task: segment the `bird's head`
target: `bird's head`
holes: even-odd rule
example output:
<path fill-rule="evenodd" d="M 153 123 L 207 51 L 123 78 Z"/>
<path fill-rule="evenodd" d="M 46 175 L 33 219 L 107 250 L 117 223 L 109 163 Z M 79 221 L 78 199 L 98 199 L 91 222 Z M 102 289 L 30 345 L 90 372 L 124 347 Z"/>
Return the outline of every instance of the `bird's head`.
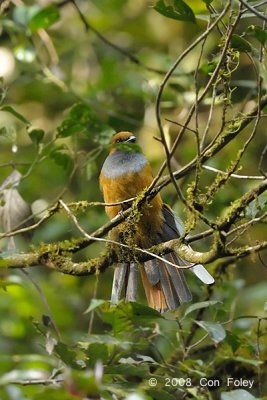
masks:
<path fill-rule="evenodd" d="M 136 136 L 132 133 L 127 131 L 124 131 L 116 133 L 112 136 L 111 145 L 111 152 L 113 152 L 119 149 L 120 149 L 127 152 L 127 151 L 132 152 L 140 152 L 140 149 L 138 145 L 136 145 Z"/>
<path fill-rule="evenodd" d="M 127 143 L 134 143 L 136 142 L 136 138 L 134 134 L 130 132 L 126 131 L 122 131 L 122 132 L 115 133 L 112 137 L 112 144 Z"/>

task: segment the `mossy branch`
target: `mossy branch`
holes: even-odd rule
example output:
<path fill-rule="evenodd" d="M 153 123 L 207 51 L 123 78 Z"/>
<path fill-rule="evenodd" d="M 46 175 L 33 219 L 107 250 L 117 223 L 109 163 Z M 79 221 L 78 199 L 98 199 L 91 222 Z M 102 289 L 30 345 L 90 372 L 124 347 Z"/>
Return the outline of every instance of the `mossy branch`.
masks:
<path fill-rule="evenodd" d="M 83 276 L 101 273 L 114 263 L 122 261 L 118 256 L 114 249 L 109 249 L 108 252 L 96 258 L 83 262 L 73 262 L 69 256 L 50 253 L 41 254 L 37 252 L 23 254 L 13 255 L 0 260 L 0 266 L 3 268 L 19 268 L 34 267 L 40 265 L 66 274 L 78 276 Z M 189 247 L 180 243 L 180 239 L 176 239 L 151 247 L 148 251 L 153 254 L 161 256 L 173 251 L 182 258 L 196 264 L 207 264 L 219 258 L 224 258 L 228 257 L 232 259 L 238 259 L 260 251 L 267 248 L 267 241 L 255 246 L 245 246 L 234 249 L 225 249 L 219 239 L 219 235 L 217 235 L 213 245 L 209 251 L 203 253 L 195 251 Z M 145 254 L 136 249 L 133 256 L 141 263 L 153 258 L 152 254 Z M 186 266 L 182 268 L 191 268 Z"/>

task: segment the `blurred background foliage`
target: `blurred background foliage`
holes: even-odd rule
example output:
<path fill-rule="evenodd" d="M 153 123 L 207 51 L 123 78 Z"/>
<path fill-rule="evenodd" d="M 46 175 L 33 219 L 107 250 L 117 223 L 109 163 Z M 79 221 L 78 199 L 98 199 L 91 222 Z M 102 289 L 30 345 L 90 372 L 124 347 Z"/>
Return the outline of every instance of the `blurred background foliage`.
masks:
<path fill-rule="evenodd" d="M 82 200 L 102 201 L 98 183 L 98 175 L 107 152 L 110 136 L 117 130 L 130 130 L 137 133 L 139 142 L 156 172 L 164 158 L 163 148 L 153 137 L 159 135 L 155 118 L 155 99 L 164 75 L 176 58 L 206 27 L 208 15 L 207 8 L 208 1 L 196 0 L 186 1 L 196 15 L 196 24 L 190 15 L 182 21 L 167 18 L 153 8 L 155 2 L 143 0 L 105 0 L 77 1 L 81 14 L 71 1 L 16 1 L 1 2 L 0 39 L 1 108 L 0 115 L 0 182 L 4 181 L 15 167 L 23 175 L 18 189 L 23 199 L 31 205 L 36 221 L 43 215 L 43 211 L 61 196 L 67 202 Z M 236 265 L 227 265 L 222 278 L 218 280 L 212 299 L 219 303 L 209 304 L 205 318 L 216 323 L 244 315 L 250 315 L 225 325 L 218 325 L 204 344 L 218 347 L 212 361 L 206 353 L 187 358 L 170 372 L 164 362 L 181 343 L 181 332 L 174 318 L 163 318 L 144 307 L 121 305 L 116 312 L 105 303 L 91 303 L 91 310 L 85 313 L 93 297 L 108 300 L 111 289 L 112 270 L 98 277 L 71 277 L 37 267 L 30 269 L 26 275 L 19 271 L 1 272 L 0 319 L 0 399 L 60 399 L 83 398 L 88 391 L 94 399 L 100 393 L 105 398 L 126 398 L 133 390 L 137 394 L 133 399 L 155 398 L 166 399 L 183 398 L 163 386 L 154 391 L 146 385 L 152 369 L 163 368 L 161 376 L 190 377 L 196 387 L 187 390 L 187 398 L 209 399 L 214 395 L 204 388 L 202 392 L 196 389 L 198 377 L 234 373 L 230 360 L 238 359 L 243 366 L 244 376 L 258 377 L 260 366 L 257 356 L 258 316 L 262 316 L 266 307 L 267 252 L 240 260 Z M 240 20 L 236 33 L 236 65 L 231 77 L 231 106 L 226 113 L 230 121 L 237 110 L 248 111 L 254 104 L 258 84 L 252 59 L 256 60 L 266 36 L 260 20 L 250 15 Z M 164 92 L 161 105 L 164 117 L 163 122 L 168 142 L 172 143 L 177 134 L 177 126 L 164 118 L 182 122 L 195 97 L 194 75 L 200 50 L 199 45 L 182 61 Z M 51 242 L 79 236 L 79 232 L 62 211 L 34 231 L 32 237 L 16 237 L 16 248 L 24 251 L 42 242 Z M 221 215 L 230 203 L 254 185 L 249 181 L 232 179 L 215 197 L 206 212 L 212 220 Z M 200 89 L 205 85 L 220 53 L 220 34 L 214 29 L 205 43 L 198 76 Z M 260 155 L 266 143 L 265 118 L 259 123 L 257 135 L 242 160 L 242 174 L 259 175 L 258 164 Z M 250 127 L 210 162 L 211 166 L 225 171 L 250 133 Z M 90 233 L 108 220 L 102 207 L 93 207 L 79 214 L 81 225 Z M 177 165 L 184 165 L 196 155 L 195 139 L 189 131 L 181 141 L 175 155 Z M 32 379 L 46 379 L 59 376 L 64 368 L 64 388 L 50 388 L 40 385 L 16 385 L 11 382 Z M 223 104 L 219 86 L 208 136 L 209 141 L 220 128 L 220 115 Z M 266 224 L 262 223 L 243 236 L 240 243 L 252 245 L 266 237 Z M 186 216 L 174 189 L 170 186 L 163 190 L 163 198 L 181 216 Z M 200 130 L 206 126 L 212 95 L 211 91 L 199 107 L 198 113 Z M 207 289 L 192 279 L 191 286 L 195 301 L 203 301 L 207 296 Z M 77 255 L 77 260 L 95 256 L 103 249 L 103 245 L 95 244 Z M 99 386 L 96 376 L 97 359 L 109 365 L 105 371 L 105 383 Z M 214 173 L 205 170 L 201 177 L 201 189 L 204 193 L 215 177 Z M 92 330 L 97 337 L 86 335 L 93 307 L 97 307 Z M 262 320 L 262 357 L 266 356 L 266 321 Z M 184 335 L 190 328 L 191 316 L 183 322 Z M 258 212 L 258 204 L 248 208 L 248 217 Z M 194 177 L 193 173 L 181 183 L 184 190 Z M 204 251 L 210 244 L 208 240 L 195 246 Z M 116 353 L 125 358 L 124 372 L 117 358 Z M 266 69 L 259 67 L 266 89 Z M 183 317 L 188 305 L 175 313 Z M 4 252 L 8 240 L 1 240 L 1 248 Z M 196 340 L 201 338 L 204 331 L 196 333 Z M 133 354 L 143 354 L 143 359 L 136 359 Z M 220 2 L 213 1 L 214 7 L 220 7 Z M 140 303 L 144 302 L 144 296 L 140 292 Z M 256 386 L 251 393 L 259 395 Z M 233 11 L 238 6 L 233 2 Z"/>

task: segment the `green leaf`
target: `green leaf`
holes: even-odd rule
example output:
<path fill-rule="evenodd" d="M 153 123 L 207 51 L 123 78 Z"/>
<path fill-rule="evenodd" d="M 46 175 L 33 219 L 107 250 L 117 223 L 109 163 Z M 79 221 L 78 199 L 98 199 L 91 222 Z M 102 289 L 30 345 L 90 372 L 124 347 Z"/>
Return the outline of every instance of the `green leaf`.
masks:
<path fill-rule="evenodd" d="M 64 146 L 58 146 L 50 152 L 49 157 L 53 159 L 56 163 L 57 164 L 66 170 L 67 169 L 68 169 L 71 163 L 71 158 L 67 152 L 67 148 L 66 150 Z"/>
<path fill-rule="evenodd" d="M 38 145 L 40 143 L 44 136 L 44 131 L 41 129 L 34 129 L 28 132 L 30 139 L 31 137 L 32 142 Z"/>
<path fill-rule="evenodd" d="M 155 389 L 156 390 L 151 389 L 147 389 L 147 393 L 150 395 L 153 400 L 163 400 L 161 399 L 168 400 L 177 400 L 177 396 L 169 393 L 165 390 Z"/>
<path fill-rule="evenodd" d="M 108 367 L 107 367 L 105 372 L 108 374 L 117 375 L 129 376 L 133 376 L 145 378 L 151 375 L 150 374 L 149 368 L 147 364 L 141 364 L 135 365 L 133 364 L 123 363 L 119 365 L 112 365 Z"/>
<path fill-rule="evenodd" d="M 249 42 L 242 37 L 239 36 L 235 34 L 233 34 L 231 40 L 231 44 L 232 48 L 233 48 L 241 52 L 251 52 L 251 46 Z"/>
<path fill-rule="evenodd" d="M 216 343 L 218 343 L 222 341 L 226 336 L 226 332 L 222 325 L 218 323 L 212 323 L 204 321 L 195 321 L 196 325 L 197 324 L 205 330 L 210 336 L 212 340 Z"/>
<path fill-rule="evenodd" d="M 248 28 L 248 32 L 249 32 L 251 36 L 255 37 L 262 45 L 266 45 L 265 44 L 267 40 L 267 31 L 258 26 L 252 25 L 251 24 Z"/>
<path fill-rule="evenodd" d="M 208 75 L 212 73 L 215 69 L 217 65 L 217 63 L 215 62 L 207 62 L 209 63 L 202 64 L 201 67 L 201 71 L 206 74 Z"/>
<path fill-rule="evenodd" d="M 59 20 L 60 16 L 60 14 L 58 9 L 59 8 L 54 5 L 49 5 L 38 12 L 32 17 L 28 24 L 29 27 L 32 32 L 38 31 L 36 30 L 40 29 L 46 29 L 54 23 Z"/>
<path fill-rule="evenodd" d="M 59 127 L 57 137 L 66 137 L 71 136 L 78 133 L 88 134 L 89 130 L 94 133 L 101 131 L 101 124 L 89 106 L 85 104 L 81 103 L 76 103 L 71 109 L 66 119 L 62 123 Z"/>
<path fill-rule="evenodd" d="M 202 0 L 206 5 L 210 5 L 213 1 L 214 0 Z"/>
<path fill-rule="evenodd" d="M 228 331 L 227 330 L 226 341 L 229 345 L 234 353 L 237 351 L 240 346 L 241 346 L 242 342 L 239 336 L 238 336 L 232 332 Z"/>
<path fill-rule="evenodd" d="M 149 320 L 153 320 L 159 318 L 164 318 L 164 317 L 161 313 L 154 309 L 143 304 L 137 303 L 138 302 L 133 302 L 129 304 L 131 304 L 133 316 L 136 317 L 143 319 Z"/>
<path fill-rule="evenodd" d="M 31 398 L 34 400 L 48 400 L 46 399 L 53 400 L 73 400 L 74 398 L 74 396 L 66 392 L 66 388 L 54 387 L 52 388 L 46 388 L 36 393 L 35 393 L 34 397 Z"/>
<path fill-rule="evenodd" d="M 89 398 L 93 399 L 94 398 L 99 398 L 103 396 L 98 396 L 99 392 L 98 382 L 94 373 L 92 370 L 88 370 L 82 371 L 72 370 L 70 376 L 72 382 L 71 383 L 71 389 L 75 389 L 70 391 L 74 394 L 76 394 L 77 395 L 73 397 L 73 400 L 75 399 L 79 400 L 80 399 Z M 86 393 L 90 394 L 90 396 L 85 396 Z"/>
<path fill-rule="evenodd" d="M 135 327 L 139 327 L 143 323 L 149 324 L 155 322 L 155 319 L 164 318 L 159 312 L 147 306 L 134 302 L 121 302 L 116 306 L 108 307 L 107 303 L 103 304 L 98 310 L 100 311 L 100 317 L 103 321 L 108 323 L 112 325 L 114 336 L 117 337 L 125 336 L 126 333 L 129 333 L 129 341 L 131 338 L 131 336 L 134 331 Z"/>
<path fill-rule="evenodd" d="M 212 301 L 205 301 L 196 303 L 191 305 L 185 310 L 184 317 L 188 315 L 190 313 L 194 311 L 202 308 L 206 308 L 214 305 L 222 302 L 214 300 Z"/>
<path fill-rule="evenodd" d="M 104 364 L 108 361 L 109 355 L 108 349 L 107 345 L 98 343 L 92 343 L 94 344 L 90 344 L 86 353 L 86 354 L 89 358 L 89 359 L 88 363 L 90 367 L 94 367 L 97 362 L 100 361 Z"/>
<path fill-rule="evenodd" d="M 101 306 L 101 311 L 100 316 L 103 321 L 108 323 L 112 326 L 113 332 L 115 337 L 123 335 L 127 332 L 131 333 L 133 330 L 133 324 L 131 320 L 132 308 L 130 303 L 120 303 L 116 306 L 109 307 L 106 303 Z"/>
<path fill-rule="evenodd" d="M 174 0 L 173 5 L 173 6 L 165 4 L 164 0 L 159 0 L 155 6 L 154 7 L 155 10 L 166 17 L 169 18 L 182 21 L 186 21 L 194 23 L 196 23 L 195 15 L 194 14 L 191 8 L 182 0 Z"/>
<path fill-rule="evenodd" d="M 55 352 L 64 363 L 68 366 L 74 368 L 79 369 L 81 368 L 77 362 L 76 359 L 77 359 L 77 355 L 75 351 L 70 349 L 66 344 L 62 342 L 59 342 L 55 345 L 54 350 Z"/>
<path fill-rule="evenodd" d="M 9 113 L 16 117 L 18 119 L 25 124 L 30 125 L 30 122 L 21 114 L 14 110 L 14 108 L 10 106 L 4 106 L 0 108 L 0 111 L 4 111 Z"/>
<path fill-rule="evenodd" d="M 258 367 L 264 363 L 265 362 L 260 360 L 249 358 L 249 359 L 239 356 L 235 357 L 234 356 L 234 360 L 238 361 L 238 362 L 254 366 L 254 367 Z"/>
<path fill-rule="evenodd" d="M 222 392 L 221 395 L 220 399 L 223 400 L 256 400 L 256 398 L 247 391 L 243 389 L 239 389 L 235 390 L 226 392 Z"/>
<path fill-rule="evenodd" d="M 100 343 L 100 344 L 104 343 L 108 345 L 109 347 L 113 347 L 127 349 L 133 344 L 133 342 L 127 341 L 122 341 L 118 339 L 113 336 L 107 334 L 103 334 L 101 335 L 93 335 L 87 336 L 85 340 L 81 341 L 78 342 L 79 347 L 83 349 L 87 350 L 90 344 L 95 343 Z"/>
<path fill-rule="evenodd" d="M 84 310 L 84 314 L 86 314 L 99 307 L 103 304 L 107 302 L 106 301 L 101 299 L 92 299 L 89 306 L 86 310 L 85 312 Z"/>

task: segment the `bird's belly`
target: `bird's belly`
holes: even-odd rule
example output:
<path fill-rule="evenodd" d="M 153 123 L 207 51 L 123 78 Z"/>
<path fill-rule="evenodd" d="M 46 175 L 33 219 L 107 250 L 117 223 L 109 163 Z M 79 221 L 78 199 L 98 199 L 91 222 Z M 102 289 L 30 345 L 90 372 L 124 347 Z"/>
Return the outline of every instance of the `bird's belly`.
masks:
<path fill-rule="evenodd" d="M 142 172 L 130 173 L 126 173 L 114 179 L 107 178 L 102 175 L 100 179 L 102 188 L 103 188 L 104 199 L 106 203 L 115 203 L 127 200 L 133 198 L 150 185 L 152 181 L 151 171 L 149 165 L 147 165 Z M 133 221 L 134 242 L 145 247 L 152 245 L 154 240 L 152 238 L 157 236 L 161 229 L 163 219 L 162 214 L 162 203 L 160 195 L 158 193 L 149 204 L 145 204 L 140 211 L 140 215 L 136 217 L 136 222 Z M 114 217 L 121 211 L 127 208 L 127 204 L 123 205 L 106 206 L 106 212 L 110 218 Z M 126 221 L 116 228 L 115 233 L 119 233 L 125 230 Z"/>

